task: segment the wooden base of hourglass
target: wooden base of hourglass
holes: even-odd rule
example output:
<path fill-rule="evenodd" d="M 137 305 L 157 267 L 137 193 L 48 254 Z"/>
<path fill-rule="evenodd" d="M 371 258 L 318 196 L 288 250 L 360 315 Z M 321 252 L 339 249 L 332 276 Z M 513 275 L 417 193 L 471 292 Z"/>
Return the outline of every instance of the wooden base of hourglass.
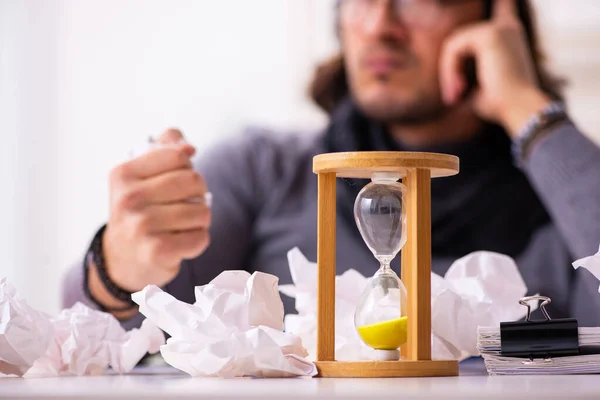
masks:
<path fill-rule="evenodd" d="M 458 360 L 431 360 L 431 203 L 430 182 L 431 178 L 451 176 L 459 172 L 459 161 L 457 157 L 443 154 L 404 152 L 351 152 L 316 155 L 313 160 L 313 172 L 318 174 L 318 301 L 316 366 L 320 377 L 405 377 L 458 376 Z M 408 323 L 407 342 L 401 349 L 402 361 L 335 361 L 335 309 L 336 243 L 336 178 L 359 178 L 370 179 L 373 172 L 384 172 L 388 171 L 398 172 L 407 190 L 407 241 L 401 251 L 402 271 L 401 278 L 407 290 L 406 314 Z"/>

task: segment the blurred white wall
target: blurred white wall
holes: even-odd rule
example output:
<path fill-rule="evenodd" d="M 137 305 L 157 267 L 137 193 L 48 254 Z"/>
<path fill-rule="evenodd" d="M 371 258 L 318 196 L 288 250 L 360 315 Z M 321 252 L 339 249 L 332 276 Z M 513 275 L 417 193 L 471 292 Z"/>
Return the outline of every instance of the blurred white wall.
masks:
<path fill-rule="evenodd" d="M 8 276 L 35 307 L 54 313 L 59 309 L 58 285 L 62 274 L 71 263 L 79 260 L 95 229 L 107 219 L 107 175 L 111 167 L 125 158 L 129 149 L 168 126 L 179 126 L 200 149 L 238 132 L 244 125 L 255 124 L 284 129 L 314 129 L 323 125 L 325 119 L 309 102 L 304 94 L 314 64 L 336 48 L 332 24 L 332 0 L 179 0 L 175 1 L 157 0 L 0 0 L 0 168 L 2 189 L 0 199 L 0 276 Z M 600 141 L 600 114 L 594 109 L 600 88 L 600 60 L 597 41 L 600 36 L 600 18 L 596 0 L 537 0 L 546 23 L 541 25 L 552 43 L 551 56 L 555 69 L 573 76 L 569 94 L 578 122 Z"/>
<path fill-rule="evenodd" d="M 0 264 L 0 276 L 7 276 L 33 305 L 49 312 L 57 312 L 59 279 L 69 265 L 79 260 L 93 233 L 107 217 L 107 175 L 111 167 L 126 157 L 129 150 L 167 127 L 178 126 L 200 150 L 237 132 L 245 125 L 258 124 L 281 129 L 318 129 L 325 118 L 304 97 L 313 64 L 336 47 L 333 30 L 324 22 L 332 17 L 332 2 L 320 0 L 229 0 L 225 1 L 193 0 L 164 1 L 156 0 L 56 0 L 49 2 L 30 0 L 0 0 L 0 166 L 2 173 Z"/>
<path fill-rule="evenodd" d="M 19 104 L 17 104 L 17 90 L 18 74 L 15 61 L 20 44 L 17 39 L 19 28 L 17 22 L 9 17 L 6 11 L 8 8 L 6 2 L 0 2 L 0 13 L 0 179 L 1 190 L 0 194 L 0 254 L 2 254 L 0 265 L 0 277 L 5 276 L 10 280 L 14 280 L 16 273 L 17 255 L 16 242 L 16 206 L 18 170 L 17 166 L 18 138 L 16 134 L 19 129 Z M 13 15 L 21 11 L 18 7 L 12 7 Z"/>
<path fill-rule="evenodd" d="M 566 88 L 566 97 L 572 116 L 583 131 L 598 143 L 600 143 L 600 113 L 598 109 L 600 105 L 600 2 L 596 0 L 532 0 L 539 20 L 539 26 L 542 33 L 543 46 L 546 51 L 550 67 L 569 82 Z"/>
<path fill-rule="evenodd" d="M 58 180 L 57 149 L 59 145 L 56 134 L 59 118 L 64 117 L 57 113 L 58 91 L 57 49 L 55 37 L 57 22 L 51 2 L 35 2 L 0 1 L 0 172 L 2 189 L 0 193 L 0 276 L 6 276 L 23 290 L 23 294 L 31 298 L 33 304 L 47 310 L 52 310 L 57 303 L 56 278 L 61 271 L 56 260 L 57 255 L 58 199 L 57 184 Z"/>

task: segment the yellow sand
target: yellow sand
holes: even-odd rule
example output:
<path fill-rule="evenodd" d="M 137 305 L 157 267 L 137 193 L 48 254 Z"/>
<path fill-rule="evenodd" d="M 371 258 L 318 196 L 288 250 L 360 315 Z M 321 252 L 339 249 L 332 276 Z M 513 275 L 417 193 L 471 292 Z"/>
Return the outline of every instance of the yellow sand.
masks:
<path fill-rule="evenodd" d="M 394 350 L 406 343 L 407 337 L 407 317 L 402 317 L 396 319 L 363 326 L 357 328 L 358 333 L 364 342 L 371 347 L 377 350 Z"/>

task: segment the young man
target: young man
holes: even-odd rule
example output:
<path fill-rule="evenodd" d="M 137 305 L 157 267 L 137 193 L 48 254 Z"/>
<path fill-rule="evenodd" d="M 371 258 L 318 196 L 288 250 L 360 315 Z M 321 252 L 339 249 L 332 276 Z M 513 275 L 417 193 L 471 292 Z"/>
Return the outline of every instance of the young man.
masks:
<path fill-rule="evenodd" d="M 248 131 L 239 142 L 223 145 L 200 157 L 197 166 L 188 161 L 195 148 L 181 143 L 182 133 L 169 129 L 159 140 L 170 145 L 115 167 L 110 178 L 111 211 L 108 223 L 95 237 L 83 263 L 73 267 L 66 279 L 64 306 L 80 300 L 114 313 L 127 328 L 138 324 L 141 318 L 128 296 L 148 284 L 160 285 L 179 298 L 192 303 L 194 286 L 206 283 L 225 269 L 259 270 L 278 275 L 282 283 L 291 282 L 285 253 L 297 245 L 309 259 L 316 260 L 316 177 L 312 172 L 312 156 L 323 152 L 382 150 L 432 151 L 455 154 L 461 158 L 461 173 L 455 177 L 432 181 L 432 270 L 442 275 L 454 260 L 478 249 L 500 252 L 515 257 L 530 291 L 550 296 L 553 316 L 576 316 L 582 325 L 600 323 L 600 296 L 597 292 L 598 283 L 586 270 L 573 271 L 572 260 L 595 253 L 600 242 L 600 150 L 575 128 L 561 105 L 558 87 L 542 68 L 526 0 L 342 0 L 339 4 L 338 25 L 343 54 L 318 70 L 313 87 L 314 98 L 332 116 L 328 127 L 317 135 L 271 135 Z M 370 276 L 378 266 L 359 235 L 351 210 L 355 197 L 365 181 L 338 181 L 337 273 L 352 267 Z M 214 198 L 211 210 L 204 203 L 185 200 L 202 196 L 209 188 Z M 292 311 L 290 300 L 285 298 L 286 311 Z"/>

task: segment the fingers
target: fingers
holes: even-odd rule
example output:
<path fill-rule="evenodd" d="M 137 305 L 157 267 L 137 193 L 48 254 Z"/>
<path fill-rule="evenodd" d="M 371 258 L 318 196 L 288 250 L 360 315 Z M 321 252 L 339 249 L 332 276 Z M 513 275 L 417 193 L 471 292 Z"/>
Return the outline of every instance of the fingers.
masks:
<path fill-rule="evenodd" d="M 192 259 L 204 252 L 210 243 L 210 239 L 209 232 L 205 229 L 175 233 L 170 235 L 175 249 L 185 259 Z"/>
<path fill-rule="evenodd" d="M 143 198 L 149 204 L 165 204 L 179 202 L 187 200 L 191 198 L 201 198 L 207 193 L 207 187 L 203 177 L 192 169 L 179 169 L 162 174 L 150 179 L 145 180 L 138 185 L 134 190 L 140 191 L 139 198 Z"/>
<path fill-rule="evenodd" d="M 152 262 L 160 262 L 162 266 L 172 265 L 176 269 L 179 267 L 181 259 L 192 259 L 203 253 L 210 244 L 210 238 L 208 230 L 204 229 L 191 230 L 173 233 L 167 233 L 151 236 L 144 244 L 142 253 L 139 258 L 147 258 Z M 178 261 L 172 263 L 172 258 Z"/>
<path fill-rule="evenodd" d="M 492 18 L 497 21 L 513 21 L 518 17 L 517 0 L 495 0 L 492 14 Z"/>
<path fill-rule="evenodd" d="M 460 100 L 467 87 L 467 81 L 465 77 L 464 64 L 467 57 L 473 57 L 476 61 L 476 66 L 479 70 L 477 76 L 480 85 L 484 85 L 486 81 L 482 75 L 490 76 L 490 67 L 497 68 L 498 64 L 504 63 L 512 55 L 507 53 L 507 48 L 516 42 L 514 32 L 520 32 L 521 27 L 518 17 L 517 0 L 494 0 L 494 6 L 491 21 L 484 22 L 461 29 L 449 38 L 444 45 L 440 59 L 440 89 L 444 103 L 448 105 L 454 104 Z M 487 59 L 486 68 L 481 65 L 482 57 Z"/>
<path fill-rule="evenodd" d="M 192 146 L 185 144 L 181 144 L 173 146 L 154 149 L 134 159 L 122 164 L 112 171 L 116 178 L 125 180 L 146 179 L 158 175 L 162 173 L 178 169 L 191 168 L 192 166 L 190 158 L 194 151 Z"/>
<path fill-rule="evenodd" d="M 450 38 L 445 44 L 441 54 L 440 63 L 440 85 L 443 102 L 449 105 L 454 104 L 459 99 L 466 88 L 467 84 L 464 72 L 464 63 L 467 57 L 475 56 L 477 51 L 477 33 L 478 27 L 474 27 L 464 31 L 459 32 Z"/>
<path fill-rule="evenodd" d="M 181 144 L 185 143 L 184 136 L 180 130 L 174 128 L 170 128 L 163 132 L 159 137 L 156 142 L 163 145 L 174 144 Z"/>
<path fill-rule="evenodd" d="M 182 202 L 180 203 L 161 205 L 153 205 L 146 209 L 142 215 L 140 213 L 139 228 L 145 236 L 149 234 L 171 233 L 209 228 L 211 223 L 211 214 L 209 209 L 205 204 L 188 202 Z"/>
<path fill-rule="evenodd" d="M 125 180 L 144 179 L 149 178 L 162 173 L 177 169 L 192 167 L 190 159 L 195 153 L 195 148 L 186 142 L 181 131 L 173 128 L 165 130 L 155 142 L 151 137 L 149 145 L 140 156 L 132 155 L 133 159 L 117 167 L 113 172 L 117 179 Z"/>
<path fill-rule="evenodd" d="M 209 245 L 209 228 L 211 224 L 211 213 L 206 201 L 193 202 L 189 199 L 203 199 L 208 197 L 206 184 L 201 176 L 193 170 L 190 158 L 195 152 L 194 147 L 186 143 L 181 132 L 176 129 L 168 129 L 155 141 L 151 139 L 140 155 L 118 166 L 111 171 L 110 181 L 111 195 L 111 213 L 107 231 L 114 238 L 105 242 L 115 244 L 107 254 L 107 259 L 111 260 L 113 275 L 117 276 L 116 281 L 125 287 L 142 287 L 146 284 L 162 284 L 170 281 L 178 274 L 182 259 L 194 258 L 202 253 Z"/>

